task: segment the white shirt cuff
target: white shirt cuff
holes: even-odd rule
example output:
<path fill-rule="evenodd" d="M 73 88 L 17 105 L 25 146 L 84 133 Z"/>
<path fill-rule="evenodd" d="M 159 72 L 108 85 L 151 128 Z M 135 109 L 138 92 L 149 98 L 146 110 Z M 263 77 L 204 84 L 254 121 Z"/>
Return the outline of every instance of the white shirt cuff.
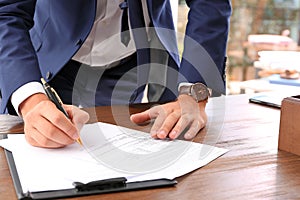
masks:
<path fill-rule="evenodd" d="M 44 89 L 41 83 L 39 82 L 30 82 L 26 84 L 17 89 L 12 95 L 11 98 L 11 102 L 16 112 L 20 115 L 19 110 L 19 105 L 25 100 L 32 95 L 38 93 L 45 93 Z"/>

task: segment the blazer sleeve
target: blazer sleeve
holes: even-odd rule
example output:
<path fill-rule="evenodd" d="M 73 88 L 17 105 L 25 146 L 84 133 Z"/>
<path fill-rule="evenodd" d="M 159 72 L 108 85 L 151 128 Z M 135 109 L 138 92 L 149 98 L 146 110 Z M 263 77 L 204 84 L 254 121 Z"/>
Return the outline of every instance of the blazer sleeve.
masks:
<path fill-rule="evenodd" d="M 185 0 L 190 9 L 188 15 L 188 20 L 184 42 L 184 50 L 181 65 L 179 71 L 181 76 L 179 80 L 186 82 L 203 82 L 213 89 L 213 91 L 220 93 L 225 93 L 225 72 L 226 50 L 229 28 L 229 21 L 231 14 L 231 7 L 230 0 Z"/>
<path fill-rule="evenodd" d="M 1 107 L 0 113 L 4 113 L 5 111 L 15 112 L 9 100 L 13 92 L 18 88 L 28 82 L 33 81 L 38 81 L 41 76 L 36 55 L 30 38 L 29 31 L 32 27 L 34 23 L 33 18 L 36 2 L 33 0 L 1 0 L 0 3 L 0 88 L 2 96 Z"/>

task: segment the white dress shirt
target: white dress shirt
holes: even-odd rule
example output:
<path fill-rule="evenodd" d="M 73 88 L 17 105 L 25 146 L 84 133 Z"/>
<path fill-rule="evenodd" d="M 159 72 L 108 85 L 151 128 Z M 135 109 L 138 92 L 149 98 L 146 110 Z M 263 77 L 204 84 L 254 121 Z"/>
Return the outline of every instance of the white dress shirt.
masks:
<path fill-rule="evenodd" d="M 90 66 L 104 67 L 116 61 L 118 61 L 134 53 L 136 50 L 133 40 L 130 41 L 127 47 L 120 42 L 121 23 L 123 10 L 119 9 L 119 4 L 124 0 L 97 0 L 97 12 L 94 24 L 90 33 L 78 52 L 74 55 L 73 60 L 86 64 Z"/>
<path fill-rule="evenodd" d="M 125 47 L 120 38 L 122 13 L 124 11 L 119 8 L 119 4 L 124 0 L 97 0 L 97 11 L 95 21 L 91 31 L 89 35 L 79 50 L 72 59 L 91 66 L 95 66 L 105 68 L 110 64 L 120 60 L 134 53 L 136 50 L 133 39 L 131 39 L 127 47 Z M 19 113 L 18 109 L 20 104 L 26 99 L 30 96 L 37 93 L 45 93 L 41 83 L 39 82 L 31 82 L 24 85 L 19 88 L 12 94 L 11 101 L 17 113 Z M 143 12 L 146 26 L 148 26 L 150 22 L 146 0 L 141 0 L 143 7 Z"/>

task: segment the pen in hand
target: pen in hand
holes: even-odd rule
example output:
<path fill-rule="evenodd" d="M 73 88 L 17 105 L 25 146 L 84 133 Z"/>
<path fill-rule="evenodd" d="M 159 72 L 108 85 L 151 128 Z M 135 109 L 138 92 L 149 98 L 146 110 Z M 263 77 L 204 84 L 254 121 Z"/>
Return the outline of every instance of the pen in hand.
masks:
<path fill-rule="evenodd" d="M 45 91 L 48 97 L 56 106 L 66 117 L 70 119 L 69 115 L 68 114 L 63 107 L 63 104 L 60 98 L 57 93 L 44 79 L 45 78 L 41 78 L 41 81 L 43 85 Z M 81 145 L 82 145 L 82 143 L 79 137 L 76 141 Z"/>

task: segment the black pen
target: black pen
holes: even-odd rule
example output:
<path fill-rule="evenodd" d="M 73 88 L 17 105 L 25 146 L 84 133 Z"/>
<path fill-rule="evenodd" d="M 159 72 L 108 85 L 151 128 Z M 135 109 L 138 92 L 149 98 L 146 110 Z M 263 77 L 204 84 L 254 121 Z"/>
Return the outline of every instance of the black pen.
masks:
<path fill-rule="evenodd" d="M 68 114 L 63 107 L 63 104 L 60 98 L 57 93 L 44 79 L 45 78 L 41 78 L 41 81 L 43 85 L 45 91 L 48 97 L 56 106 L 66 117 L 70 119 L 69 115 Z M 79 137 L 76 141 L 81 145 L 82 145 L 82 143 Z"/>

